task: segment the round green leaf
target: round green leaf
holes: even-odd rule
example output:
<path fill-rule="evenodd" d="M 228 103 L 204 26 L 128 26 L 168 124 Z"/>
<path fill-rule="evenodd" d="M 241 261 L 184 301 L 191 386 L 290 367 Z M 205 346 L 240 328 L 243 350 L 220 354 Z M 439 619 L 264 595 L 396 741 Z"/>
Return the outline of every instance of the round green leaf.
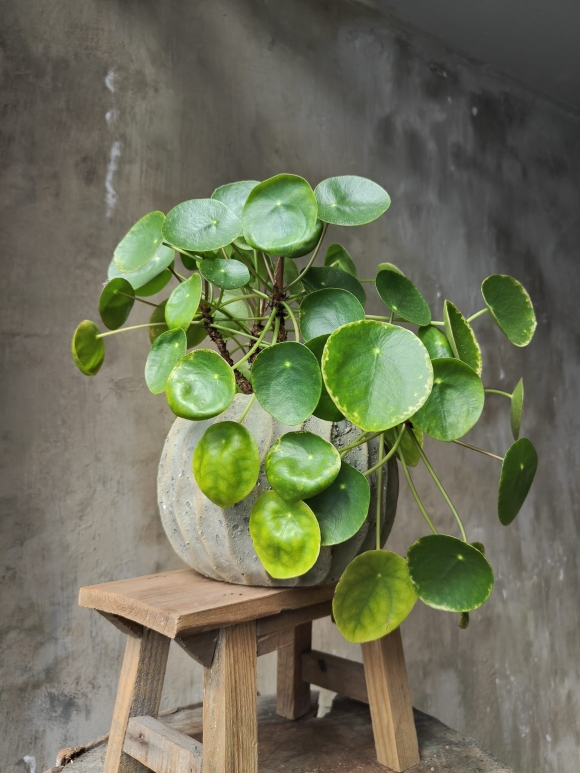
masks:
<path fill-rule="evenodd" d="M 186 354 L 187 344 L 185 332 L 179 328 L 161 333 L 153 343 L 145 364 L 145 381 L 150 391 L 155 395 L 165 391 L 168 378 L 175 365 Z"/>
<path fill-rule="evenodd" d="M 519 347 L 527 346 L 532 339 L 536 328 L 537 322 L 532 302 L 528 293 L 522 285 L 514 278 L 509 275 L 491 275 L 483 281 L 481 289 L 483 298 L 495 322 L 510 342 Z"/>
<path fill-rule="evenodd" d="M 123 278 L 117 278 L 108 282 L 103 289 L 99 302 L 99 311 L 102 321 L 109 330 L 115 330 L 122 326 L 128 318 L 135 302 L 135 291 L 129 282 Z"/>
<path fill-rule="evenodd" d="M 109 280 L 119 277 L 123 277 L 130 283 L 137 294 L 142 296 L 154 294 L 165 286 L 170 277 L 170 272 L 164 271 L 174 262 L 174 250 L 164 245 L 161 245 L 152 259 L 141 269 L 131 272 L 121 272 L 117 267 L 114 258 L 111 262 L 108 269 L 108 278 Z M 146 286 L 154 282 L 152 280 L 157 280 L 155 292 L 150 292 Z M 163 274 L 162 280 L 158 277 Z"/>
<path fill-rule="evenodd" d="M 239 288 L 247 284 L 250 280 L 250 273 L 247 267 L 240 260 L 230 259 L 216 258 L 218 259 L 206 259 L 201 262 L 199 269 L 202 276 L 217 287 L 225 289 L 232 289 Z"/>
<path fill-rule="evenodd" d="M 310 416 L 317 405 L 321 394 L 322 380 L 319 366 L 316 358 L 308 348 L 300 343 L 287 341 L 270 346 L 259 354 L 252 366 L 252 385 L 258 401 L 267 412 L 283 424 L 290 426 L 294 426 L 303 422 Z"/>
<path fill-rule="evenodd" d="M 313 267 L 307 272 L 303 278 L 303 285 L 307 292 L 314 292 L 321 289 L 334 288 L 346 290 L 356 297 L 359 302 L 364 306 L 366 299 L 366 294 L 361 284 L 355 277 L 339 268 L 331 267 Z"/>
<path fill-rule="evenodd" d="M 293 501 L 313 497 L 328 487 L 338 475 L 341 464 L 339 453 L 334 446 L 319 436 L 309 432 L 300 431 L 283 434 L 271 447 L 265 458 L 265 471 L 270 485 L 284 500 Z"/>
<path fill-rule="evenodd" d="M 481 351 L 479 345 L 471 327 L 464 316 L 454 304 L 447 300 L 444 302 L 444 319 L 445 329 L 449 343 L 456 357 L 466 363 L 480 376 L 482 372 L 482 360 Z"/>
<path fill-rule="evenodd" d="M 531 486 L 536 472 L 538 461 L 537 453 L 532 443 L 526 438 L 521 438 L 514 442 L 505 455 L 500 478 L 498 498 L 498 512 L 500 522 L 505 526 L 509 525 L 515 518 L 519 512 L 526 498 Z"/>
<path fill-rule="evenodd" d="M 297 244 L 285 252 L 285 257 L 295 259 L 302 257 L 310 253 L 317 245 L 320 239 L 324 225 L 321 220 L 317 220 L 313 231 L 307 239 Z"/>
<path fill-rule="evenodd" d="M 422 448 L 423 446 L 423 432 L 415 426 L 412 430 L 408 428 L 403 435 L 396 453 L 396 455 L 400 460 L 401 456 L 400 450 L 408 467 L 415 467 L 421 459 L 420 453 L 409 434 L 411 430 Z M 385 437 L 389 447 L 392 447 L 395 443 L 399 433 L 399 428 L 393 428 L 386 431 Z"/>
<path fill-rule="evenodd" d="M 208 428 L 197 445 L 193 457 L 193 473 L 198 486 L 208 499 L 223 508 L 228 508 L 244 499 L 254 488 L 258 479 L 260 468 L 260 457 L 257 443 L 249 431 L 237 422 L 225 421 L 215 423 Z"/>
<path fill-rule="evenodd" d="M 405 559 L 392 552 L 377 550 L 372 550 L 359 555 L 350 563 L 338 583 L 333 601 L 333 616 L 340 631 L 347 640 L 354 643 L 362 643 L 379 639 L 396 629 L 410 613 L 416 601 L 417 597 L 410 580 Z"/>
<path fill-rule="evenodd" d="M 315 229 L 317 218 L 317 203 L 310 185 L 302 178 L 295 175 L 281 174 L 264 181 L 255 187 L 249 195 L 243 210 L 243 231 L 245 240 L 256 249 L 261 249 L 274 255 L 284 256 L 309 239 Z"/>
<path fill-rule="evenodd" d="M 412 418 L 413 424 L 435 439 L 447 442 L 460 438 L 468 432 L 478 421 L 484 406 L 485 397 L 483 385 L 478 375 L 465 363 L 452 357 L 433 360 L 433 388 L 426 402 Z"/>
<path fill-rule="evenodd" d="M 175 415 L 190 420 L 201 420 L 211 418 L 223 412 L 232 402 L 235 392 L 235 378 L 232 369 L 217 353 L 207 349 L 200 349 L 185 355 L 174 367 L 167 382 L 166 393 L 168 404 Z"/>
<path fill-rule="evenodd" d="M 378 294 L 387 307 L 401 318 L 410 323 L 422 326 L 430 325 L 431 319 L 431 312 L 427 303 L 420 292 L 411 281 L 403 275 L 391 270 L 383 270 L 378 273 L 376 279 L 376 286 Z"/>
<path fill-rule="evenodd" d="M 320 549 L 320 531 L 317 520 L 309 507 L 303 502 L 299 501 L 290 503 L 284 500 L 275 491 L 267 491 L 260 495 L 251 512 L 249 524 L 250 534 L 257 554 L 266 571 L 275 579 L 287 579 L 305 574 L 316 562 Z"/>
<path fill-rule="evenodd" d="M 170 296 L 165 307 L 165 318 L 169 329 L 180 328 L 187 330 L 199 306 L 201 298 L 201 276 L 197 273 L 189 277 L 185 282 L 181 282 L 173 291 Z"/>
<path fill-rule="evenodd" d="M 154 324 L 148 328 L 149 338 L 151 345 L 161 335 L 169 329 L 165 320 L 165 310 L 167 299 L 160 304 L 156 308 L 151 315 L 149 322 Z M 189 326 L 186 332 L 187 348 L 189 349 L 200 344 L 205 339 L 207 332 L 203 324 L 194 323 Z"/>
<path fill-rule="evenodd" d="M 494 582 L 493 571 L 485 556 L 476 548 L 452 536 L 432 534 L 418 540 L 408 549 L 407 562 L 411 581 L 419 598 L 426 604 L 434 608 L 458 613 L 470 611 L 482 605 L 489 598 Z"/>
<path fill-rule="evenodd" d="M 317 518 L 321 532 L 321 545 L 334 545 L 343 542 L 356 534 L 367 518 L 370 502 L 370 488 L 367 479 L 363 474 L 347 463 L 339 460 L 339 471 L 333 482 L 320 493 L 309 500 L 309 505 Z"/>
<path fill-rule="evenodd" d="M 251 191 L 260 183 L 257 181 L 239 181 L 218 187 L 212 194 L 211 199 L 219 201 L 224 204 L 241 220 L 243 208 Z"/>
<path fill-rule="evenodd" d="M 389 195 L 381 186 L 365 178 L 354 176 L 339 176 L 322 181 L 316 188 L 314 193 L 318 202 L 319 218 L 325 222 L 345 226 L 354 226 L 366 224 L 378 218 L 387 210 L 391 202 Z"/>
<path fill-rule="evenodd" d="M 430 325 L 418 328 L 417 335 L 428 350 L 431 360 L 442 358 L 449 358 L 454 357 L 454 353 L 445 334 L 439 328 Z"/>
<path fill-rule="evenodd" d="M 318 403 L 313 412 L 313 415 L 326 421 L 337 422 L 345 418 L 335 405 L 328 394 L 325 384 L 322 381 L 321 395 Z M 321 364 L 324 347 L 328 339 L 329 335 L 322 335 L 307 341 L 305 345 L 311 350 L 317 359 L 319 364 Z"/>
<path fill-rule="evenodd" d="M 377 273 L 384 270 L 388 270 L 393 271 L 399 274 L 404 275 L 404 273 L 395 265 L 391 263 L 387 262 L 380 262 L 377 267 Z"/>
<path fill-rule="evenodd" d="M 105 353 L 105 346 L 102 338 L 98 338 L 100 331 L 93 321 L 83 320 L 74 332 L 71 344 L 71 350 L 73 358 L 78 368 L 84 375 L 91 376 L 95 376 L 103 364 Z"/>
<path fill-rule="evenodd" d="M 307 341 L 323 335 L 328 335 L 343 325 L 352 322 L 365 319 L 365 312 L 363 307 L 355 297 L 350 292 L 340 289 L 330 288 L 313 292 L 304 298 L 300 307 L 300 329 L 303 336 Z"/>
<path fill-rule="evenodd" d="M 518 440 L 520 431 L 523 408 L 524 396 L 524 383 L 522 377 L 517 384 L 512 394 L 510 412 L 510 422 L 512 433 L 514 440 Z"/>
<path fill-rule="evenodd" d="M 341 412 L 355 425 L 366 431 L 380 431 L 395 426 L 415 414 L 427 399 L 431 390 L 433 381 L 433 371 L 427 350 L 415 335 L 404 328 L 372 320 L 363 320 L 344 325 L 330 336 L 325 347 L 322 360 L 322 370 L 326 387 L 330 396 Z"/>
<path fill-rule="evenodd" d="M 119 271 L 124 273 L 137 271 L 144 268 L 154 257 L 163 241 L 162 228 L 166 216 L 161 212 L 155 211 L 141 218 L 129 231 L 117 246 L 114 252 L 114 261 Z"/>
<path fill-rule="evenodd" d="M 166 241 L 175 247 L 196 252 L 203 251 L 216 250 L 229 244 L 240 235 L 242 227 L 241 220 L 224 204 L 217 200 L 209 199 L 195 199 L 179 204 L 169 212 L 163 225 L 163 235 Z"/>
<path fill-rule="evenodd" d="M 324 265 L 327 267 L 337 268 L 350 274 L 356 278 L 357 276 L 357 269 L 351 257 L 346 249 L 337 243 L 333 243 L 327 249 L 324 261 Z"/>

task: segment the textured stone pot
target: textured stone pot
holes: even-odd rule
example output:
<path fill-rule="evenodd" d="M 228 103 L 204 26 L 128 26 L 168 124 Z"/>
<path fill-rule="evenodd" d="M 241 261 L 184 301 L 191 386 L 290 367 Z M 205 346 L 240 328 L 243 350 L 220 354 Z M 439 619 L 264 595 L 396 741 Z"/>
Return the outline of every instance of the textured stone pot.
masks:
<path fill-rule="evenodd" d="M 168 434 L 160 461 L 158 477 L 158 499 L 163 526 L 174 549 L 188 565 L 206 576 L 231 583 L 262 586 L 309 586 L 337 580 L 351 560 L 358 554 L 374 547 L 377 504 L 377 474 L 370 475 L 371 501 L 367 519 L 357 534 L 342 544 L 331 547 L 322 547 L 316 564 L 305 575 L 287 580 L 278 580 L 270 577 L 261 564 L 254 550 L 248 527 L 251 509 L 260 493 L 270 488 L 262 467 L 257 485 L 247 498 L 233 507 L 224 510 L 207 499 L 197 486 L 192 471 L 192 456 L 196 445 L 207 428 L 216 421 L 237 420 L 246 406 L 249 396 L 238 394 L 229 408 L 218 417 L 207 421 L 193 422 L 177 418 Z M 262 461 L 272 443 L 281 435 L 289 431 L 303 429 L 317 434 L 333 443 L 339 450 L 353 440 L 359 432 L 347 420 L 334 424 L 312 417 L 299 427 L 288 427 L 279 423 L 263 410 L 256 400 L 243 424 L 257 440 Z M 382 492 L 382 519 L 381 536 L 383 545 L 394 521 L 398 492 L 398 475 L 396 461 L 392 459 L 384 470 Z M 362 472 L 377 462 L 377 441 L 373 441 L 350 451 L 345 460 Z"/>

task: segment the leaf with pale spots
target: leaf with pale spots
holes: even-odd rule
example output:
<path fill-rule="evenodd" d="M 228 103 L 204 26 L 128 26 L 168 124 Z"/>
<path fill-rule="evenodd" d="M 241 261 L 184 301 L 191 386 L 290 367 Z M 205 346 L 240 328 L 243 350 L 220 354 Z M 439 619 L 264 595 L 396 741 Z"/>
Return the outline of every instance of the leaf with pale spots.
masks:
<path fill-rule="evenodd" d="M 258 479 L 260 467 L 260 457 L 257 443 L 249 431 L 237 422 L 225 421 L 213 424 L 205 432 L 195 449 L 193 457 L 193 471 L 196 482 L 205 496 L 220 507 L 228 508 L 244 499 L 254 488 Z"/>
<path fill-rule="evenodd" d="M 283 499 L 290 501 L 308 499 L 318 494 L 329 486 L 337 476 L 341 466 L 339 453 L 334 446 L 322 438 L 310 432 L 300 431 L 284 434 L 273 444 L 266 455 L 264 464 L 269 483 Z"/>
<path fill-rule="evenodd" d="M 417 599 L 417 596 L 410 580 L 405 559 L 392 552 L 379 550 L 374 550 L 363 553 L 353 560 L 346 569 L 338 583 L 333 601 L 333 615 L 338 628 L 347 640 L 354 643 L 362 643 L 379 639 L 395 630 L 410 613 Z"/>
<path fill-rule="evenodd" d="M 276 579 L 287 579 L 303 575 L 316 563 L 320 550 L 320 531 L 317 520 L 308 505 L 302 501 L 288 502 L 283 499 L 274 491 L 267 491 L 260 495 L 250 514 L 249 530 L 257 555 L 267 572 Z"/>

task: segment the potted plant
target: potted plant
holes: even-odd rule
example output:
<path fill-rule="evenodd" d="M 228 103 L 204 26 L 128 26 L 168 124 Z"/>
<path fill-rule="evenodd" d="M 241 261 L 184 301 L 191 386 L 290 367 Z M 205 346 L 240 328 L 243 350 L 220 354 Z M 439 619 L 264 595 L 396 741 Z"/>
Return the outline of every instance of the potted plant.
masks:
<path fill-rule="evenodd" d="M 145 381 L 152 394 L 164 394 L 177 419 L 165 444 L 158 481 L 161 514 L 169 539 L 186 562 L 209 576 L 248 584 L 310 584 L 339 580 L 334 599 L 334 619 L 346 638 L 356 643 L 377 639 L 398 627 L 419 598 L 429 606 L 461 614 L 460 625 L 466 627 L 469 612 L 486 602 L 495 580 L 482 544 L 469 542 L 462 520 L 422 447 L 424 436 L 474 449 L 500 462 L 498 516 L 505 527 L 516 517 L 530 488 L 538 461 L 532 442 L 519 436 L 524 392 L 521 380 L 510 393 L 482 385 L 482 355 L 471 323 L 486 314 L 515 346 L 527 346 L 537 324 L 528 293 L 516 279 L 497 273 L 482 282 L 483 308 L 466 318 L 452 302 L 445 300 L 441 320 L 434 320 L 427 302 L 409 278 L 395 265 L 380 262 L 375 278 L 358 279 L 356 265 L 344 247 L 334 242 L 326 249 L 323 265 L 315 265 L 330 225 L 361 226 L 381 216 L 391 204 L 387 192 L 375 183 L 353 175 L 326 179 L 313 190 L 304 178 L 283 173 L 264 182 L 244 181 L 218 187 L 209 199 L 186 200 L 165 215 L 155 211 L 140 219 L 116 247 L 98 307 L 106 332 L 90 321 L 81 322 L 72 339 L 72 355 L 83 374 L 95 376 L 104 361 L 106 337 L 146 327 L 152 344 L 145 367 Z M 459 440 L 479 421 L 487 394 L 507 398 L 514 442 L 502 457 Z M 395 514 L 399 465 L 426 524 L 427 534 L 409 547 L 406 558 L 382 549 Z M 410 468 L 424 463 L 457 522 L 458 536 L 440 534 L 414 485 Z M 154 306 L 149 324 L 123 327 L 136 301 Z M 364 313 L 367 290 L 378 295 L 386 308 L 381 316 Z M 154 305 L 146 298 L 163 290 L 171 280 L 176 283 L 165 301 Z M 309 256 L 300 271 L 295 260 Z M 176 251 L 184 267 L 175 268 Z"/>

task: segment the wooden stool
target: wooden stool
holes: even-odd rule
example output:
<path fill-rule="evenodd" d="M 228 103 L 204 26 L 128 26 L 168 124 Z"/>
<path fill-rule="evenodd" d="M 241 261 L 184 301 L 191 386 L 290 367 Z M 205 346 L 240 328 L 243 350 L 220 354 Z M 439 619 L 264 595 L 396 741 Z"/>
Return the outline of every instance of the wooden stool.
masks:
<path fill-rule="evenodd" d="M 363 664 L 310 649 L 312 621 L 330 615 L 334 585 L 306 588 L 263 588 L 233 585 L 207 579 L 192 570 L 182 570 L 80 588 L 79 605 L 97 610 L 128 636 L 115 705 L 103 773 L 199 773 L 258 773 L 256 664 L 258 656 L 278 649 L 277 714 L 295 720 L 310 710 L 310 683 L 369 704 L 378 762 L 400 772 L 420 761 L 399 629 L 380 640 L 362 645 Z M 205 669 L 203 716 L 203 744 L 162 724 L 157 718 L 169 647 L 172 638 Z"/>

